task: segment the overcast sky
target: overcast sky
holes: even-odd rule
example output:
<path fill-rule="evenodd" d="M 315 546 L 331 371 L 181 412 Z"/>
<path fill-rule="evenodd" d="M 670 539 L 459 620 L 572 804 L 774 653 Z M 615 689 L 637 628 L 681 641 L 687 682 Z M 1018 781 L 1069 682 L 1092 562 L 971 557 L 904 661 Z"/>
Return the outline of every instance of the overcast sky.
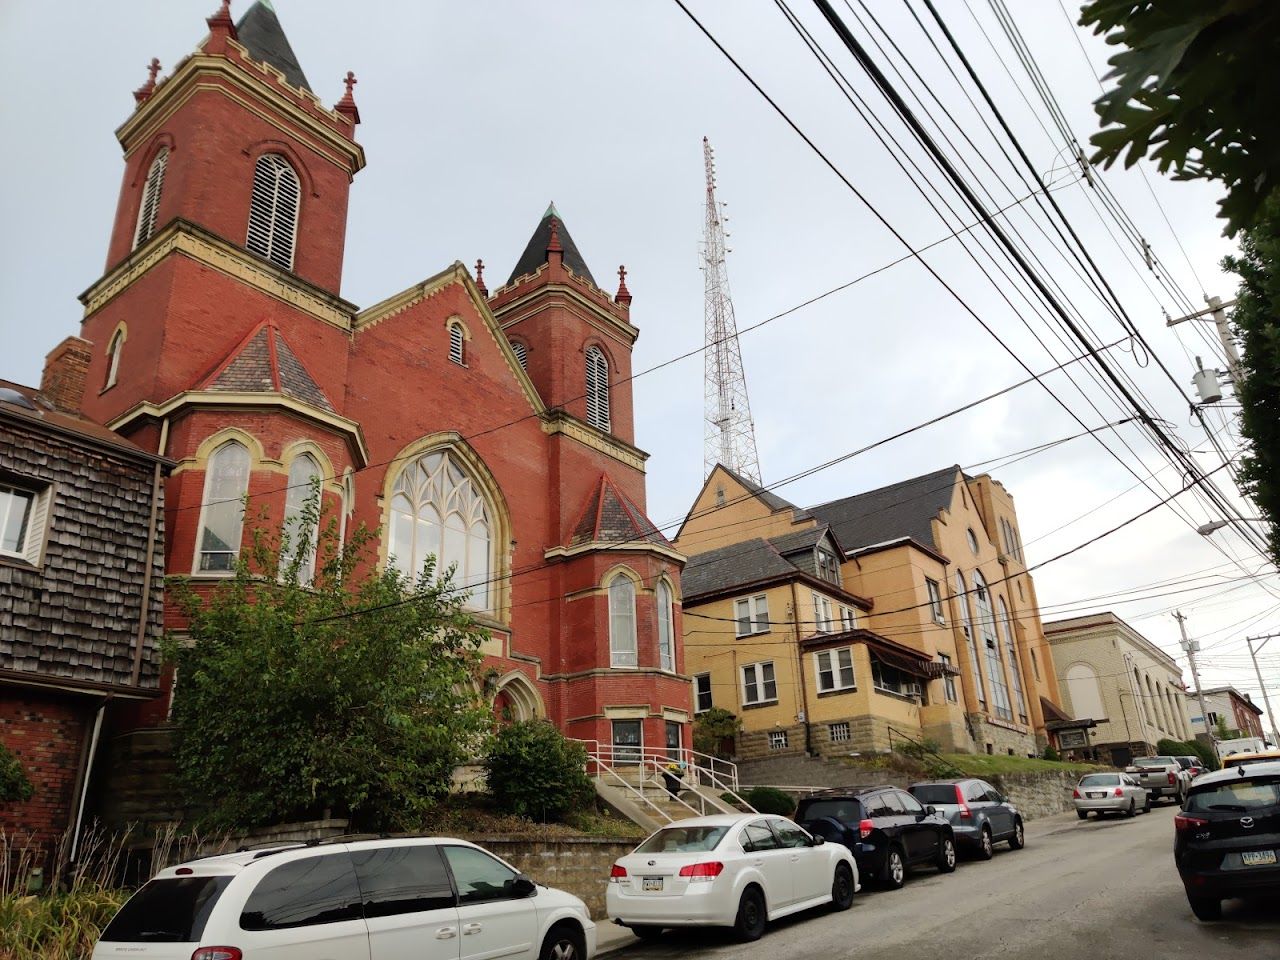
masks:
<path fill-rule="evenodd" d="M 554 200 L 598 282 L 612 290 L 618 263 L 628 265 L 638 373 L 703 343 L 703 297 L 698 255 L 703 201 L 702 136 L 717 149 L 720 198 L 730 203 L 729 271 L 738 323 L 743 329 L 898 258 L 905 248 L 786 125 L 670 0 L 559 3 L 276 0 L 275 6 L 313 88 L 332 104 L 352 68 L 369 164 L 352 187 L 343 297 L 367 306 L 457 261 L 486 260 L 490 287 L 504 281 L 549 200 Z M 113 130 L 128 117 L 152 55 L 168 69 L 198 43 L 217 0 L 57 4 L 12 0 L 0 6 L 0 117 L 13 148 L 1 187 L 0 377 L 37 384 L 45 352 L 79 325 L 77 294 L 100 277 L 123 164 Z M 1024 371 L 922 265 L 910 260 L 741 337 L 764 482 L 777 481 L 1022 379 Z M 1045 618 L 1110 608 L 1182 662 L 1172 608 L 1180 606 L 1203 645 L 1202 678 L 1258 693 L 1242 639 L 1280 623 L 1280 581 L 1268 566 L 1262 586 L 1243 577 L 1262 561 L 1230 530 L 1205 538 L 1164 507 L 1099 543 L 1035 573 Z M 1209 323 L 1166 329 L 1162 312 L 1189 312 L 1160 284 L 1075 168 L 1035 94 L 987 4 L 977 0 L 941 0 L 939 9 L 1140 330 L 1188 394 L 1195 355 L 1211 356 Z M 922 247 L 951 233 L 768 0 L 690 0 L 693 11 L 911 244 Z M 956 463 L 974 465 L 1081 432 L 1080 425 L 1035 384 L 777 490 L 800 505 L 830 500 Z M 1094 440 L 1084 437 L 994 470 L 1016 499 L 1029 564 L 1041 562 L 1140 512 L 1158 500 Z M 1146 170 L 1186 256 L 1137 172 L 1112 170 L 1102 177 L 1177 285 L 1199 310 L 1204 292 L 1230 298 L 1233 286 L 1216 265 L 1231 248 L 1215 218 L 1216 187 L 1169 181 Z M 697 355 L 635 380 L 637 442 L 649 452 L 649 512 L 660 526 L 685 514 L 702 480 L 702 359 Z M 997 206 L 1029 193 L 900 0 L 869 0 L 869 7 L 974 145 L 943 126 Z M 924 255 L 961 298 L 1037 373 L 1075 354 L 1022 296 L 1027 284 L 984 275 L 953 238 Z M 1078 138 L 1092 134 L 1098 87 L 1058 0 L 1018 0 L 1016 20 Z M 1020 232 L 1102 343 L 1124 336 L 1119 323 L 1042 233 L 1049 220 L 1014 207 L 1007 225 Z M 1145 355 L 1110 353 L 1191 450 L 1210 449 L 1175 387 Z M 1102 435 L 1120 459 L 1170 492 L 1183 482 L 1132 424 Z M 1045 381 L 1090 428 L 1126 417 L 1079 364 L 1072 373 L 1098 411 L 1059 372 Z M 907 136 L 809 3 L 792 4 L 897 139 Z M 1105 44 L 1080 32 L 1089 60 L 1104 73 Z M 1215 516 L 1188 494 L 1177 500 L 1196 524 Z M 1280 680 L 1280 640 L 1263 657 L 1269 684 Z M 914 75 L 902 68 L 932 114 L 942 112 Z M 843 5 L 840 11 L 865 44 L 869 36 Z M 1131 588 L 1133 603 L 1097 598 Z M 1234 451 L 1234 424 L 1220 438 Z"/>

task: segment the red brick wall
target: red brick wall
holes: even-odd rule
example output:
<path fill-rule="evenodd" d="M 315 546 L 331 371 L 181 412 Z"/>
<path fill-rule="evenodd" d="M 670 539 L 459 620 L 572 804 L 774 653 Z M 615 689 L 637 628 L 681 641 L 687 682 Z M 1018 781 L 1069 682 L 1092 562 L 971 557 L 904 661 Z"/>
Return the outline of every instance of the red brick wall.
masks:
<path fill-rule="evenodd" d="M 70 825 L 83 744 L 90 732 L 94 705 L 87 701 L 71 697 L 6 687 L 0 689 L 0 740 L 18 757 L 35 791 L 28 802 L 0 805 L 0 829 L 20 836 L 33 835 L 37 842 L 52 848 Z"/>

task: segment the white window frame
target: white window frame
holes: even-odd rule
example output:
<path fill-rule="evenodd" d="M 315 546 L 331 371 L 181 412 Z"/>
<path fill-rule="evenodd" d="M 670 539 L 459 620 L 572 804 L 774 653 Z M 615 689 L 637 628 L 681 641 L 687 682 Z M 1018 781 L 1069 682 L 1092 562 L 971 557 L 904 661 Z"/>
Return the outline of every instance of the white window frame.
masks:
<path fill-rule="evenodd" d="M 285 511 L 282 529 L 289 539 L 288 548 L 281 552 L 280 563 L 281 573 L 291 564 L 297 552 L 298 542 L 303 534 L 308 541 L 308 556 L 303 558 L 298 570 L 298 583 L 308 586 L 314 581 L 320 526 L 320 515 L 323 504 L 323 487 L 324 473 L 317 458 L 310 453 L 303 452 L 294 457 L 289 469 Z M 303 512 L 312 493 L 313 486 L 318 479 L 321 485 L 317 488 L 319 499 L 309 530 L 302 530 Z M 305 480 L 296 473 L 301 469 L 309 469 L 310 476 Z"/>
<path fill-rule="evenodd" d="M 925 577 L 926 590 L 929 601 L 929 605 L 934 621 L 939 624 L 945 624 L 945 617 L 940 586 L 939 582 L 930 578 Z"/>
<path fill-rule="evenodd" d="M 839 561 L 834 554 L 823 547 L 819 546 L 815 548 L 815 565 L 820 578 L 838 586 L 842 584 Z"/>
<path fill-rule="evenodd" d="M 620 571 L 610 579 L 607 586 L 609 621 L 610 665 L 615 668 L 636 668 L 638 664 L 638 647 L 636 605 L 636 582 Z"/>
<path fill-rule="evenodd" d="M 740 669 L 744 707 L 777 702 L 777 683 L 774 662 L 770 660 L 745 665 Z M 773 688 L 770 696 L 770 687 Z"/>
<path fill-rule="evenodd" d="M 843 647 L 819 651 L 813 653 L 816 689 L 818 693 L 830 693 L 856 689 L 856 677 L 852 654 L 852 647 Z M 829 682 L 824 681 L 824 674 L 829 677 Z"/>
<path fill-rule="evenodd" d="M 735 600 L 734 604 L 735 630 L 736 636 L 741 637 L 770 632 L 771 627 L 769 619 L 767 595 L 761 594 Z"/>
<path fill-rule="evenodd" d="M 714 701 L 711 675 L 710 672 L 694 675 L 694 710 L 695 714 L 706 712 L 714 706 Z M 704 695 L 706 700 L 706 706 L 702 706 Z M 705 691 L 701 688 L 705 682 Z"/>
<path fill-rule="evenodd" d="M 814 632 L 823 634 L 833 632 L 835 621 L 832 601 L 827 597 L 814 591 L 812 594 L 814 614 Z"/>
<path fill-rule="evenodd" d="M 132 248 L 135 249 L 150 238 L 154 232 L 165 173 L 167 168 L 168 147 L 164 147 L 156 155 L 148 171 L 140 201 Z"/>
<path fill-rule="evenodd" d="M 243 530 L 245 517 L 244 500 L 251 482 L 254 463 L 250 448 L 238 439 L 229 439 L 220 444 L 212 451 L 205 465 L 205 479 L 200 517 L 196 538 L 193 575 L 205 577 L 220 577 L 233 576 L 243 542 Z M 205 550 L 203 546 L 210 510 L 233 502 L 239 511 L 239 524 L 233 549 L 228 551 Z M 243 452 L 246 463 L 244 483 L 237 497 L 215 498 L 212 490 L 216 477 L 217 460 L 234 446 Z M 219 554 L 230 553 L 232 566 L 228 569 L 205 569 L 202 561 L 206 554 Z"/>
<path fill-rule="evenodd" d="M 586 348 L 584 360 L 586 388 L 586 418 L 589 425 L 606 432 L 611 431 L 610 390 L 609 366 L 607 357 L 599 347 L 593 345 Z"/>
<path fill-rule="evenodd" d="M 769 750 L 782 750 L 789 748 L 789 738 L 786 730 L 771 730 L 769 733 Z"/>
<path fill-rule="evenodd" d="M 251 187 L 249 220 L 245 245 L 248 250 L 287 270 L 294 268 L 302 192 L 300 177 L 287 158 L 277 153 L 265 153 L 255 163 Z"/>
<path fill-rule="evenodd" d="M 512 350 L 521 368 L 527 372 L 527 345 L 521 341 L 511 341 Z"/>
<path fill-rule="evenodd" d="M 110 340 L 107 353 L 108 367 L 103 390 L 113 387 L 117 382 L 121 354 L 126 340 L 126 333 L 123 325 L 117 327 Z"/>
<path fill-rule="evenodd" d="M 449 357 L 452 362 L 459 365 L 466 366 L 465 332 L 460 324 L 452 321 L 449 325 Z"/>
<path fill-rule="evenodd" d="M 838 721 L 828 724 L 828 738 L 830 743 L 847 743 L 851 741 L 851 724 L 847 721 Z"/>
<path fill-rule="evenodd" d="M 675 670 L 674 619 L 673 609 L 674 601 L 673 591 L 665 580 L 659 580 L 655 588 L 655 599 L 657 606 L 657 625 L 660 669 L 671 672 Z"/>
<path fill-rule="evenodd" d="M 958 702 L 958 693 L 955 681 L 955 676 L 948 672 L 943 674 L 944 684 L 944 693 L 947 701 L 954 703 Z M 953 665 L 952 658 L 947 654 L 943 653 L 939 653 L 939 659 L 944 665 L 949 667 Z"/>
<path fill-rule="evenodd" d="M 8 494 L 0 499 L 0 535 L 8 527 L 16 503 L 23 502 L 22 538 L 15 549 L 6 549 L 0 540 L 0 556 L 21 560 L 34 566 L 41 564 L 49 518 L 49 509 L 52 498 L 52 487 L 47 485 L 38 486 L 34 483 L 15 482 L 6 479 L 0 481 L 0 493 Z"/>
<path fill-rule="evenodd" d="M 851 631 L 857 628 L 857 612 L 852 606 L 841 604 L 838 606 L 841 628 L 843 632 Z"/>

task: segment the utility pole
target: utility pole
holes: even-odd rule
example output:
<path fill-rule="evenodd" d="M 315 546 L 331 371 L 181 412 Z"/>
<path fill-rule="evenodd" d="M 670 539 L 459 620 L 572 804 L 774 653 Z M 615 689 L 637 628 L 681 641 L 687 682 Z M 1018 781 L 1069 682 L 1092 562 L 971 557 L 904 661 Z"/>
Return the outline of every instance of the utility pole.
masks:
<path fill-rule="evenodd" d="M 1253 640 L 1261 640 L 1257 650 L 1261 650 L 1267 641 L 1277 635 L 1273 634 L 1261 637 L 1245 638 L 1255 670 L 1259 686 L 1261 690 L 1265 706 L 1270 720 L 1273 745 L 1280 747 L 1280 734 L 1277 730 L 1276 720 L 1270 704 L 1266 686 L 1263 681 L 1257 658 L 1257 652 L 1253 645 Z"/>
<path fill-rule="evenodd" d="M 1185 626 L 1186 616 L 1177 611 L 1174 615 L 1179 624 L 1182 637 L 1182 647 L 1187 654 L 1193 678 L 1195 690 L 1201 710 L 1201 717 L 1211 745 L 1216 743 L 1208 718 L 1208 713 L 1201 687 L 1195 656 L 1198 644 L 1188 638 Z"/>
<path fill-rule="evenodd" d="M 715 154 L 705 136 L 703 142 L 706 185 L 703 254 L 705 309 L 705 379 L 704 478 L 720 463 L 753 483 L 760 484 L 761 478 L 756 443 L 734 313 L 727 279 L 725 216 L 715 193 Z"/>
<path fill-rule="evenodd" d="M 1231 333 L 1225 314 L 1226 307 L 1235 306 L 1235 300 L 1225 303 L 1217 295 L 1205 298 L 1209 305 L 1206 309 L 1180 317 L 1167 320 L 1167 326 L 1171 327 L 1179 323 L 1202 318 L 1211 314 L 1216 327 L 1228 362 L 1228 371 L 1233 382 L 1238 385 L 1242 378 L 1239 354 Z"/>

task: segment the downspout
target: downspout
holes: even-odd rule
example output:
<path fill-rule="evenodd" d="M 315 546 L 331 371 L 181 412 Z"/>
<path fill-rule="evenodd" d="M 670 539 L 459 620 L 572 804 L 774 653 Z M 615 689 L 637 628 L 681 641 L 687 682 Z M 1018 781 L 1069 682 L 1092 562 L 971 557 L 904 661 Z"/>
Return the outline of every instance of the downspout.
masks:
<path fill-rule="evenodd" d="M 792 627 L 796 656 L 796 666 L 801 694 L 801 701 L 804 718 L 803 724 L 806 755 L 812 756 L 812 743 L 810 714 L 803 656 L 801 652 L 799 625 L 800 621 L 798 597 L 796 584 L 793 580 L 791 584 L 792 602 Z"/>
<path fill-rule="evenodd" d="M 87 795 L 90 783 L 92 770 L 106 706 L 110 698 L 108 697 L 103 700 L 96 713 L 90 740 L 81 775 L 81 786 L 69 856 L 69 863 L 76 863 Z"/>

